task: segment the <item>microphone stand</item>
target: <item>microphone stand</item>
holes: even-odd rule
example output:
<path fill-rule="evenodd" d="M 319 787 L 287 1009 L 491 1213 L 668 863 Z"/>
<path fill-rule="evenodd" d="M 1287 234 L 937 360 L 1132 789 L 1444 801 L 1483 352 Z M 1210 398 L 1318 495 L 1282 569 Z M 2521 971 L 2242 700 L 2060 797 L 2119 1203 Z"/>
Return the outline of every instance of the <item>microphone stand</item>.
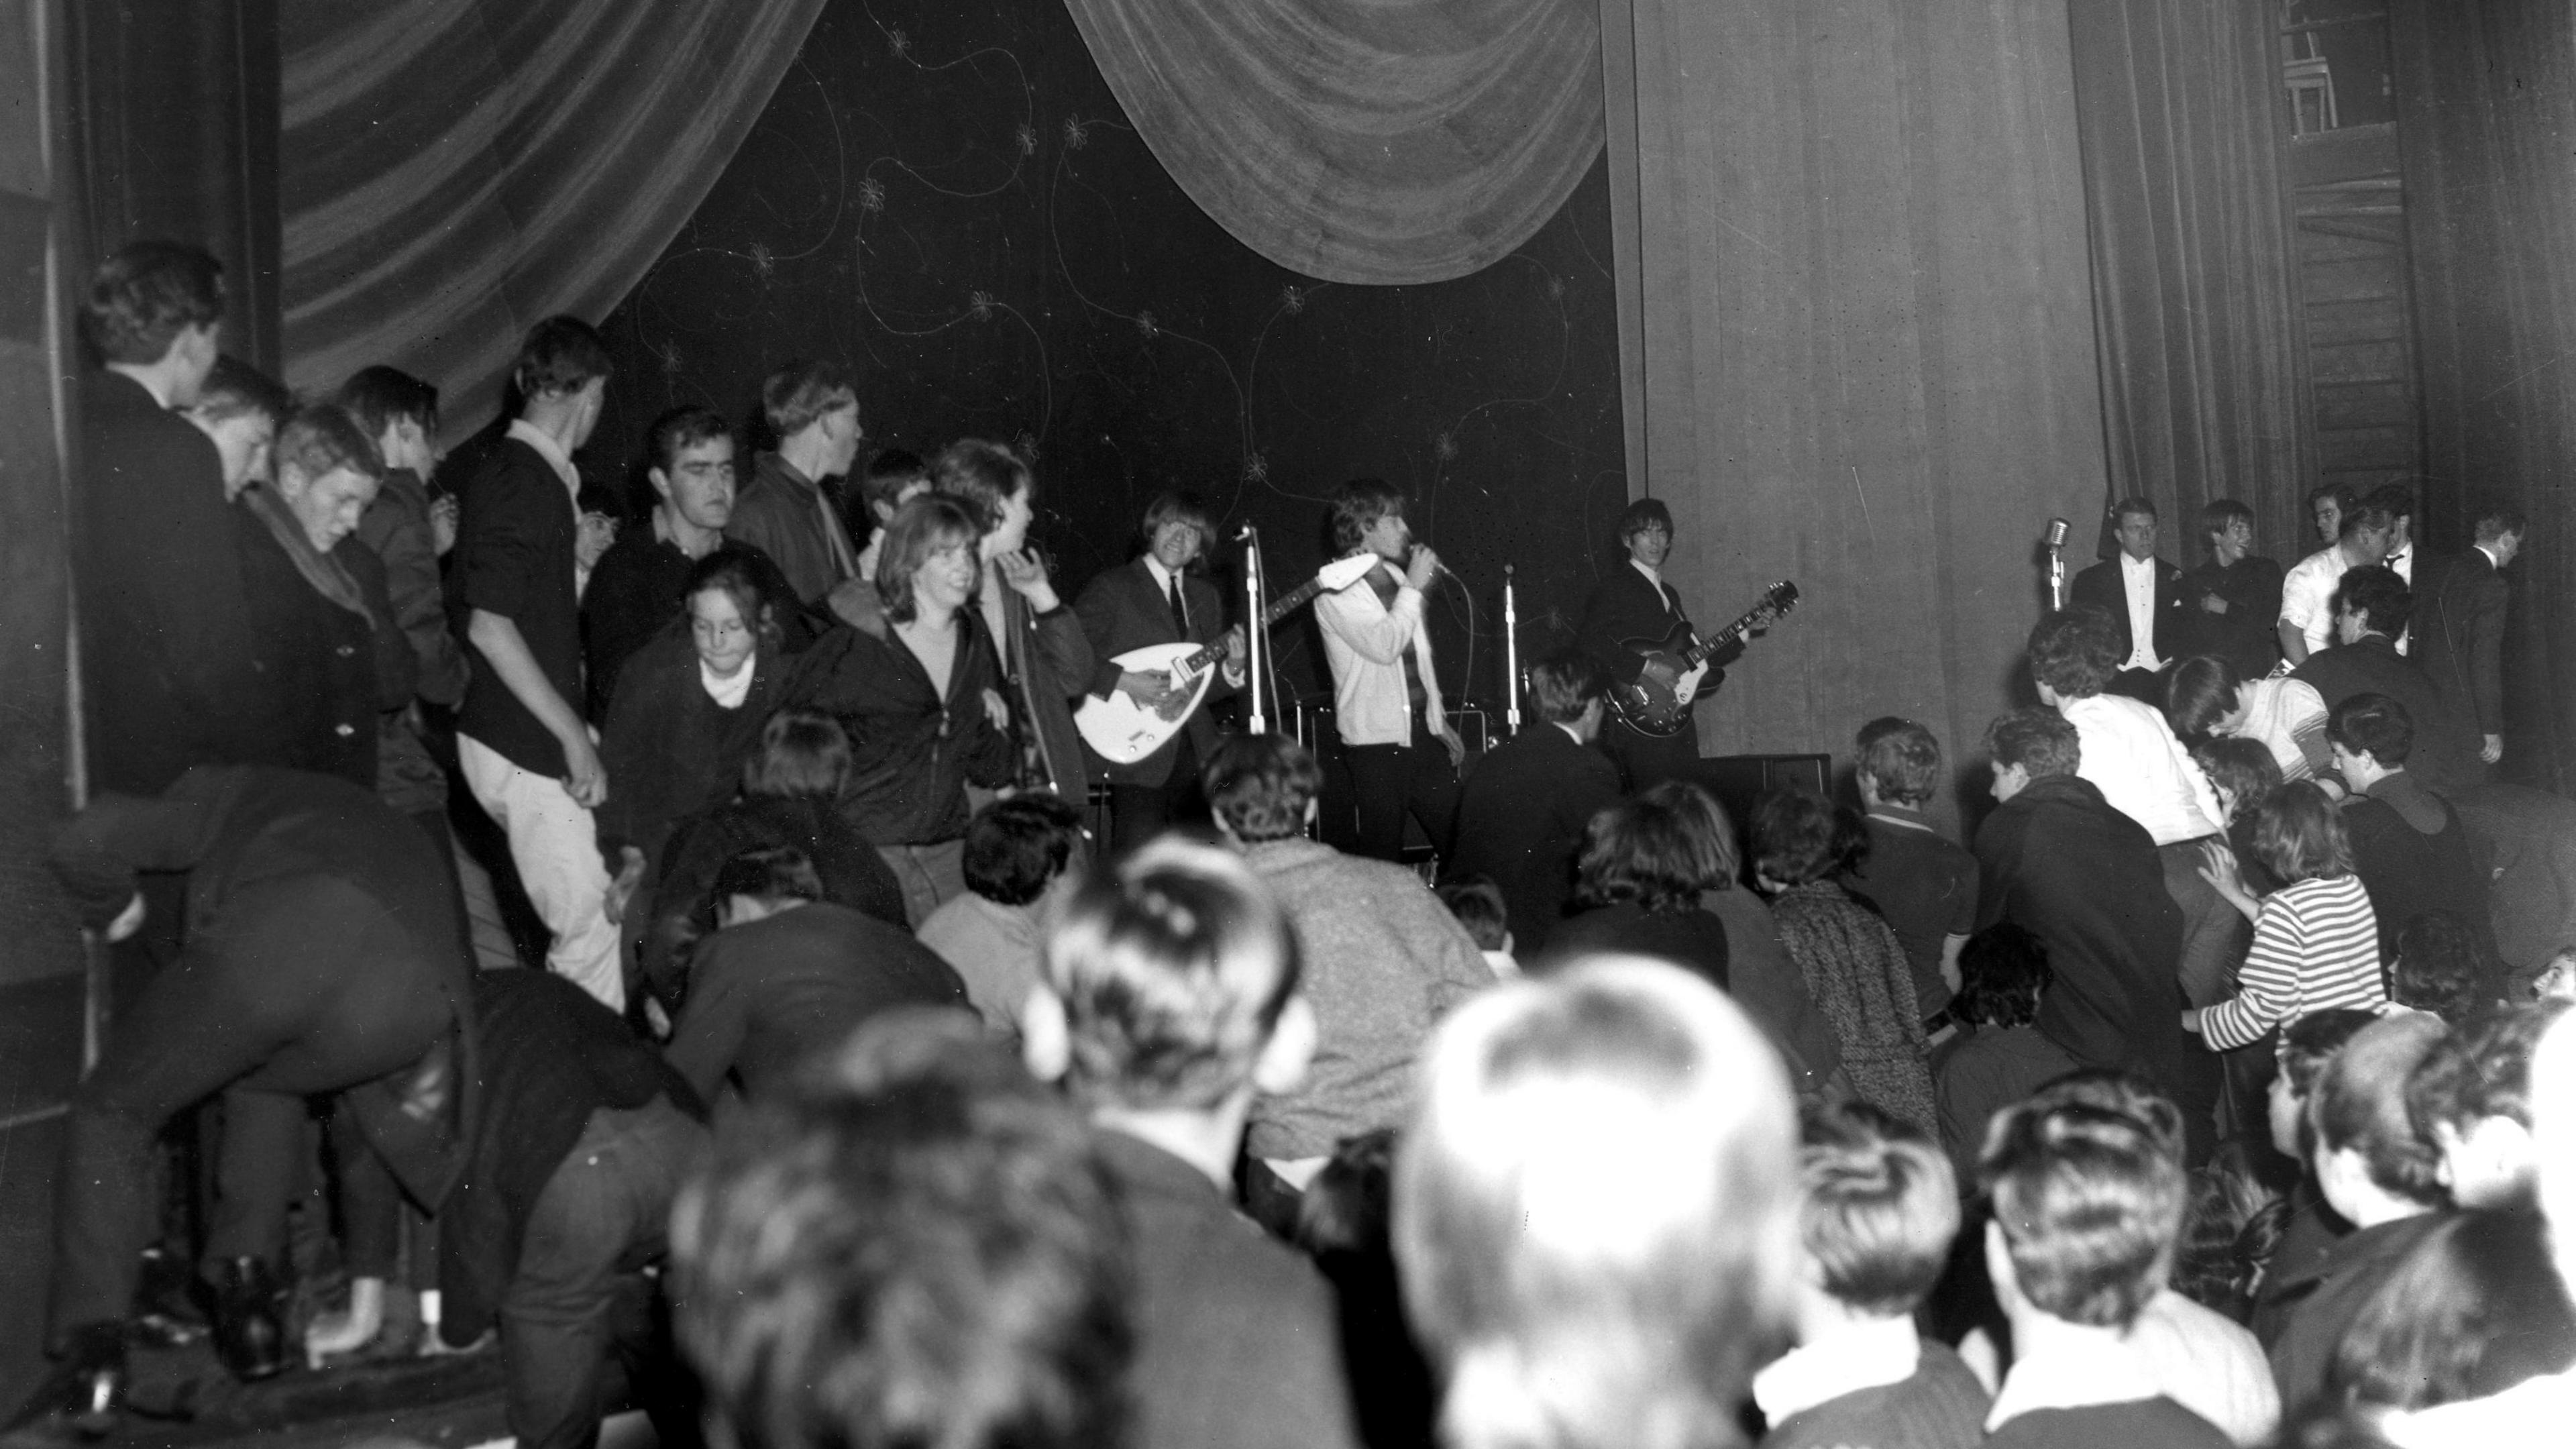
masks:
<path fill-rule="evenodd" d="M 1247 604 L 1245 627 L 1247 684 L 1250 690 L 1248 721 L 1249 732 L 1256 735 L 1268 733 L 1268 717 L 1263 708 L 1263 673 L 1262 658 L 1266 644 L 1266 631 L 1263 626 L 1264 586 L 1257 528 L 1246 523 L 1240 535 L 1244 543 L 1244 574 Z"/>
<path fill-rule="evenodd" d="M 1517 617 L 1514 587 L 1514 566 L 1508 562 L 1504 566 L 1505 580 L 1503 603 L 1505 629 L 1507 706 L 1505 714 L 1508 734 L 1517 737 L 1522 723 L 1520 704 L 1521 693 L 1516 644 Z"/>

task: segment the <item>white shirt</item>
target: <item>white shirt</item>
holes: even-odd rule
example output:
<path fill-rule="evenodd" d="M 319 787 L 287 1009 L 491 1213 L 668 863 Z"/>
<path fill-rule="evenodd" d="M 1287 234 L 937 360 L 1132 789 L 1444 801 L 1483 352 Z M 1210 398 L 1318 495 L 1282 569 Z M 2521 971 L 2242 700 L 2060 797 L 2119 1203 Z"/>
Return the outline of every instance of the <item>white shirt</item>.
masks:
<path fill-rule="evenodd" d="M 2332 601 L 2341 577 L 2348 567 L 2338 544 L 2311 555 L 2294 565 L 2284 577 L 2281 621 L 2302 629 L 2310 652 L 2328 647 L 2333 637 Z"/>
<path fill-rule="evenodd" d="M 1168 600 L 1174 595 L 1174 576 L 1151 552 L 1141 556 L 1158 591 Z M 1182 592 L 1183 601 L 1182 610 L 1187 611 L 1185 583 Z M 1185 630 L 1187 621 L 1183 620 Z"/>
<path fill-rule="evenodd" d="M 1671 596 L 1666 593 L 1658 570 L 1645 564 L 1632 556 L 1629 560 L 1629 565 L 1642 575 L 1654 587 L 1655 593 L 1667 612 L 1671 611 Z"/>
<path fill-rule="evenodd" d="M 2385 566 L 2398 574 L 2411 590 L 2412 578 L 2413 550 L 2411 544 L 2393 553 L 2385 561 Z M 2394 642 L 2394 648 L 2401 655 L 2408 655 L 2411 630 L 2401 630 Z"/>
<path fill-rule="evenodd" d="M 2279 1424 L 2281 1409 L 2277 1385 L 2262 1345 L 2248 1329 L 2167 1287 L 2151 1299 L 2129 1331 L 2128 1340 L 2166 1396 L 2220 1428 L 2236 1445 L 2251 1446 L 2267 1442 Z"/>
<path fill-rule="evenodd" d="M 2070 1335 L 2017 1357 L 1995 1397 L 1985 1424 L 1989 1434 L 2023 1413 L 2054 1409 L 2075 1409 L 2153 1399 L 2165 1394 L 2143 1357 L 2122 1338 L 2105 1329 L 2078 1335 Z"/>
<path fill-rule="evenodd" d="M 1337 592 L 1320 595 L 1314 604 L 1335 686 L 1336 725 L 1348 745 L 1403 744 L 1413 739 L 1402 659 L 1405 650 L 1412 649 L 1425 692 L 1426 738 L 1439 735 L 1446 722 L 1427 630 L 1421 627 L 1424 603 L 1421 592 L 1404 583 L 1392 564 L 1381 559 L 1377 567 L 1398 578 L 1400 584 L 1392 609 L 1381 603 L 1367 575 Z"/>
<path fill-rule="evenodd" d="M 2181 744 L 2160 712 L 2138 700 L 2120 696 L 2099 695 L 2060 701 L 2059 712 L 2078 730 L 2080 753 L 2078 776 L 2095 784 L 2107 801 L 2145 828 L 2159 847 L 2219 833 L 2223 813 L 2202 771 Z"/>
<path fill-rule="evenodd" d="M 1750 1388 L 1769 1423 L 1776 1426 L 1796 1414 L 1858 1390 L 1900 1383 L 1916 1372 L 1920 1358 L 1920 1343 L 1911 1317 L 1900 1316 L 1844 1326 L 1792 1350 L 1755 1375 Z"/>
<path fill-rule="evenodd" d="M 755 673 L 756 658 L 748 655 L 731 677 L 718 676 L 704 661 L 700 661 L 701 682 L 711 700 L 721 709 L 731 710 L 740 708 L 746 699 Z"/>
<path fill-rule="evenodd" d="M 2123 550 L 2119 558 L 2134 648 L 2122 668 L 2155 671 L 2162 668 L 2154 636 L 2156 604 L 2157 561 L 2151 557 L 2145 560 L 2134 559 Z"/>
<path fill-rule="evenodd" d="M 2287 781 L 2312 778 L 2319 761 L 2309 758 L 2309 748 L 2324 752 L 2323 734 L 2329 711 L 2313 685 L 2284 675 L 2245 682 L 2246 716 L 2232 733 L 2235 737 L 2257 740 L 2269 749 Z"/>

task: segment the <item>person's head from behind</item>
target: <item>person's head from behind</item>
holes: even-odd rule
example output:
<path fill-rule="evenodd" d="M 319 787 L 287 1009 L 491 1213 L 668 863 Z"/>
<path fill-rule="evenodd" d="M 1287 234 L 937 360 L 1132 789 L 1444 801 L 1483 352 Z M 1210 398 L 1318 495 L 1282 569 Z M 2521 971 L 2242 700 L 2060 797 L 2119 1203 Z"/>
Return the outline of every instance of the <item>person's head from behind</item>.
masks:
<path fill-rule="evenodd" d="M 2373 1012 L 2352 1008 L 2338 1008 L 2309 1013 L 2284 1025 L 2277 1053 L 2277 1069 L 2269 1089 L 2268 1110 L 2269 1135 L 2275 1150 L 2306 1166 L 2306 1108 L 2328 1063 L 2362 1029 L 2378 1019 Z"/>
<path fill-rule="evenodd" d="M 604 401 L 605 386 L 613 369 L 607 349 L 595 330 L 575 317 L 557 316 L 541 320 L 525 336 L 513 366 L 512 379 L 520 399 L 521 417 L 559 437 L 568 452 L 583 446 L 596 426 Z"/>
<path fill-rule="evenodd" d="M 984 531 L 979 514 L 961 501 L 933 493 L 917 496 L 900 507 L 883 538 L 875 584 L 887 618 L 898 625 L 914 622 L 927 610 L 934 614 L 952 613 L 972 598 L 980 582 L 979 543 Z"/>
<path fill-rule="evenodd" d="M 1992 772 L 1991 791 L 1998 804 L 2010 802 L 2036 780 L 2076 774 L 2080 761 L 2080 739 L 2074 726 L 2055 710 L 2043 707 L 2024 707 L 1999 716 L 1988 727 L 1984 741 Z"/>
<path fill-rule="evenodd" d="M 1085 1127 L 1063 1101 L 1035 1086 L 971 1023 L 950 1013 L 904 1010 L 875 1018 L 837 1052 L 803 1068 L 783 1093 L 751 1106 L 719 1137 L 712 1164 L 683 1190 L 671 1220 L 676 1336 L 704 1386 L 715 1440 L 748 1449 L 894 1449 L 925 1444 L 977 1449 L 1107 1449 L 1127 1441 L 1124 1377 L 1134 1341 L 1128 1249 L 1114 1191 Z"/>
<path fill-rule="evenodd" d="M 376 444 L 345 411 L 330 403 L 299 408 L 280 431 L 274 451 L 275 489 L 317 552 L 328 553 L 354 531 L 379 491 L 384 469 Z"/>
<path fill-rule="evenodd" d="M 1040 1078 L 1061 1079 L 1074 1099 L 1096 1112 L 1211 1115 L 1238 1110 L 1255 1093 L 1284 1094 L 1300 1082 L 1314 1048 L 1314 1019 L 1297 991 L 1301 970 L 1295 936 L 1267 891 L 1230 851 L 1167 837 L 1089 875 L 1066 903 L 1041 952 L 1041 988 L 1032 994 L 1023 1024 L 1027 1060 Z"/>
<path fill-rule="evenodd" d="M 719 929 L 751 924 L 822 899 L 823 891 L 814 865 L 804 851 L 791 846 L 760 846 L 738 852 L 720 864 L 708 891 Z"/>
<path fill-rule="evenodd" d="M 376 443 L 389 470 L 406 470 L 426 480 L 440 459 L 434 440 L 439 428 L 438 390 L 433 384 L 391 366 L 377 365 L 362 369 L 343 384 L 335 399 Z"/>
<path fill-rule="evenodd" d="M 1666 963 L 1598 957 L 1546 979 L 1509 983 L 1466 1002 L 1439 1026 L 1422 1054 L 1414 1114 L 1397 1151 L 1394 1214 L 1396 1252 L 1412 1320 L 1433 1361 L 1447 1368 L 1443 1442 L 1457 1449 L 1545 1443 L 1568 1449 L 1676 1449 L 1728 1440 L 1751 1369 L 1789 1318 L 1797 1259 L 1795 1127 L 1788 1077 L 1759 1031 L 1718 989 Z"/>
<path fill-rule="evenodd" d="M 1039 901 L 1058 881 L 1067 880 L 1085 836 L 1081 810 L 1052 792 L 1038 791 L 995 801 L 979 811 L 970 823 L 962 846 L 962 868 L 966 886 L 981 898 L 1003 906 L 1025 906 Z"/>
<path fill-rule="evenodd" d="M 2334 765 L 2356 789 L 2365 789 L 2383 775 L 2403 769 L 2413 753 L 2414 723 L 2404 704 L 2386 694 L 2363 692 L 2343 698 L 2330 711 L 2326 731 Z"/>
<path fill-rule="evenodd" d="M 2180 1107 L 2152 1082 L 2137 1073 L 2119 1068 L 2091 1066 L 2068 1071 L 2044 1084 L 2026 1100 L 2042 1108 L 2072 1105 L 2125 1115 L 2143 1128 L 2156 1146 L 2181 1170 L 2186 1159 L 2186 1123 Z"/>
<path fill-rule="evenodd" d="M 647 432 L 648 481 L 661 501 L 660 506 L 691 527 L 709 533 L 721 533 L 731 520 L 738 478 L 736 444 L 730 423 L 717 411 L 697 404 L 670 409 L 655 418 Z"/>
<path fill-rule="evenodd" d="M 2093 605 L 2079 605 L 2043 618 L 2029 635 L 2028 651 L 2032 672 L 2043 703 L 2051 706 L 2100 694 L 2118 673 L 2122 656 L 2117 624 L 2109 613 Z"/>
<path fill-rule="evenodd" d="M 798 455 L 813 466 L 805 470 L 814 482 L 848 472 L 863 434 L 855 390 L 849 371 L 837 362 L 825 360 L 792 361 L 769 375 L 762 384 L 762 415 L 782 451 Z"/>
<path fill-rule="evenodd" d="M 986 559 L 1018 552 L 1025 546 L 1036 497 L 1035 475 L 1027 463 L 1003 443 L 966 438 L 942 450 L 929 466 L 935 492 L 967 503 L 978 515 L 985 531 L 979 549 Z"/>
<path fill-rule="evenodd" d="M 2307 496 L 2306 501 L 2320 547 L 2332 547 L 2341 536 L 2344 515 L 2357 507 L 2359 493 L 2348 484 L 2330 483 L 2311 490 Z"/>
<path fill-rule="evenodd" d="M 1588 909 L 1630 904 L 1653 916 L 1696 910 L 1701 894 L 1717 887 L 1723 869 L 1710 841 L 1669 794 L 1660 796 L 1649 793 L 1627 798 L 1597 812 L 1588 824 L 1576 860 L 1573 904 Z"/>
<path fill-rule="evenodd" d="M 2540 1039 L 2570 1007 L 2555 1000 L 2528 1003 L 2471 1018 L 2438 1041 L 2414 1070 L 2406 1086 L 2407 1111 L 2417 1131 L 2439 1153 L 2438 1179 L 2458 1205 L 2470 1208 L 2529 1207 L 2537 1184 L 2537 1165 L 2531 1101 L 2533 1060 Z"/>
<path fill-rule="evenodd" d="M 2255 804 L 2253 845 L 2256 858 L 2286 884 L 2312 879 L 2339 879 L 2352 874 L 2353 860 L 2349 836 L 2339 808 L 2319 785 L 2305 780 L 2288 782 Z"/>
<path fill-rule="evenodd" d="M 2418 1013 L 2405 1013 L 2378 1020 L 2354 1034 L 2318 1077 L 2307 1107 L 2309 1161 L 2328 1204 L 2357 1227 L 2372 1226 L 2441 1206 L 2446 1196 L 2440 1182 L 2441 1158 L 2434 1145 L 2417 1131 L 2407 1106 L 2408 1080 L 2446 1030 L 2440 1020 Z"/>
<path fill-rule="evenodd" d="M 1323 775 L 1313 755 L 1290 737 L 1275 734 L 1229 736 L 1222 740 L 1202 768 L 1202 787 L 1221 832 L 1237 845 L 1250 846 L 1299 836 L 1313 817 Z"/>
<path fill-rule="evenodd" d="M 789 707 L 778 711 L 764 724 L 758 748 L 745 762 L 741 784 L 743 794 L 750 799 L 836 800 L 846 787 L 853 767 L 852 749 L 845 728 L 830 714 L 809 708 Z"/>
<path fill-rule="evenodd" d="M 1757 801 L 1750 824 L 1749 841 L 1754 873 L 1770 889 L 1787 889 L 1818 880 L 1852 864 L 1866 847 L 1866 834 L 1852 813 L 1811 791 L 1786 787 L 1769 792 Z"/>
<path fill-rule="evenodd" d="M 1411 535 L 1404 515 L 1405 499 L 1401 491 L 1379 478 L 1353 479 L 1334 489 L 1329 510 L 1331 541 L 1336 557 L 1368 551 L 1401 563 L 1409 547 Z"/>
<path fill-rule="evenodd" d="M 1157 495 L 1147 506 L 1139 526 L 1146 551 L 1167 573 L 1178 576 L 1203 555 L 1213 535 L 1211 518 L 1205 502 L 1195 493 L 1169 489 Z"/>
<path fill-rule="evenodd" d="M 1579 740 L 1588 743 L 1599 735 L 1605 705 L 1609 679 L 1596 661 L 1578 649 L 1567 648 L 1533 665 L 1527 672 L 1527 698 L 1540 719 L 1568 730 Z"/>
<path fill-rule="evenodd" d="M 719 679 L 732 679 L 760 653 L 781 649 L 784 638 L 762 589 L 751 552 L 741 546 L 724 544 L 696 561 L 685 578 L 682 597 L 695 651 L 704 668 Z"/>
<path fill-rule="evenodd" d="M 1909 1317 L 1942 1274 L 1961 1220 L 1956 1181 L 1947 1155 L 1924 1133 L 1863 1102 L 1829 1103 L 1807 1112 L 1802 1119 L 1800 1232 L 1806 1269 L 1799 1281 L 1799 1336 L 1809 1342 L 1848 1322 Z"/>
<path fill-rule="evenodd" d="M 2201 513 L 2201 525 L 2204 536 L 2209 540 L 2212 554 L 2226 563 L 2251 552 L 2254 540 L 2254 517 L 2251 508 L 2239 500 L 2221 498 L 2205 504 Z"/>
<path fill-rule="evenodd" d="M 2199 741 L 2190 748 L 2193 760 L 2201 767 L 2220 803 L 2226 822 L 2232 824 L 2239 816 L 2286 783 L 2280 765 L 2268 746 L 2261 741 L 2237 736 L 2226 736 Z"/>
<path fill-rule="evenodd" d="M 2398 934 L 2396 959 L 2390 964 L 2390 994 L 2397 1004 L 2432 1014 L 2455 1026 L 2496 1005 L 2499 997 L 2488 975 L 2480 943 L 2466 921 L 2453 912 L 2437 909 L 2420 913 L 2407 921 Z"/>
<path fill-rule="evenodd" d="M 2334 636 L 2337 643 L 2351 645 L 2375 634 L 2393 639 L 2403 632 L 2412 613 L 2413 597 L 2405 581 L 2385 565 L 2375 564 L 2351 569 L 2339 579 L 2334 605 Z"/>
<path fill-rule="evenodd" d="M 220 355 L 197 387 L 194 401 L 183 414 L 215 443 L 227 498 L 234 497 L 251 482 L 269 482 L 275 477 L 274 458 L 277 435 L 297 410 L 293 396 L 283 385 L 237 357 Z"/>
<path fill-rule="evenodd" d="M 863 470 L 858 485 L 859 496 L 874 524 L 880 528 L 890 522 L 900 505 L 931 487 L 928 466 L 917 453 L 901 448 L 884 448 L 873 455 Z"/>
<path fill-rule="evenodd" d="M 2018 1328 L 2032 1315 L 2089 1328 L 2125 1331 L 2166 1280 L 2182 1227 L 2187 1192 L 2181 1164 L 2152 1127 L 2129 1113 L 2078 1102 L 2029 1100 L 2004 1110 L 1991 1121 L 1979 1160 L 1979 1179 L 1994 1204 L 1984 1252 L 1998 1298 Z"/>
<path fill-rule="evenodd" d="M 2518 554 L 2528 534 L 2530 521 L 2522 509 L 2511 505 L 2490 503 L 2480 508 L 2473 521 L 2473 541 L 2493 555 L 2498 569 L 2509 565 Z"/>
<path fill-rule="evenodd" d="M 2535 1214 L 2519 1211 L 2458 1213 L 2432 1228 L 2366 1301 L 2335 1349 L 2325 1382 L 2327 1395 L 2376 1408 L 2412 1410 L 2492 1395 L 2540 1375 L 2562 1372 L 2576 1362 L 2576 1320 L 2551 1268 L 2546 1232 Z"/>
<path fill-rule="evenodd" d="M 2004 1029 L 2028 1025 L 2035 1020 L 2041 997 L 2054 981 L 2044 941 L 2023 926 L 2005 920 L 1972 935 L 1959 952 L 1960 988 L 1952 1013 L 1978 1027 Z"/>
<path fill-rule="evenodd" d="M 1443 882 L 1436 889 L 1436 895 L 1483 952 L 1509 952 L 1513 946 L 1506 902 L 1498 885 L 1489 876 L 1475 874 Z"/>
<path fill-rule="evenodd" d="M 1856 784 L 1865 805 L 1875 808 L 1886 804 L 1921 810 L 1931 801 L 1942 766 L 1942 752 L 1937 739 L 1927 727 L 1910 720 L 1891 716 L 1872 720 L 1859 731 L 1856 741 L 1858 756 L 1855 770 Z"/>
<path fill-rule="evenodd" d="M 107 365 L 161 369 L 168 394 L 161 402 L 168 407 L 187 407 L 195 401 L 196 390 L 218 355 L 225 296 L 221 264 L 200 248 L 172 242 L 144 241 L 128 244 L 96 269 L 81 303 L 81 331 Z"/>
<path fill-rule="evenodd" d="M 1743 866 L 1736 831 L 1724 808 L 1708 790 L 1694 782 L 1681 779 L 1662 780 L 1638 792 L 1636 798 L 1660 808 L 1671 810 L 1688 838 L 1697 873 L 1706 877 L 1705 891 L 1732 889 Z"/>

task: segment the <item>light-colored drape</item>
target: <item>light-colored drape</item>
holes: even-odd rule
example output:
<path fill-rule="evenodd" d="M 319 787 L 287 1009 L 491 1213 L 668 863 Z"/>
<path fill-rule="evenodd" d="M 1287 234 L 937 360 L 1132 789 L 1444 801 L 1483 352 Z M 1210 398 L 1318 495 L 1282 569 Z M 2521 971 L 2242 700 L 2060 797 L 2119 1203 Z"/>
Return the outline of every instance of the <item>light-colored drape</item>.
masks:
<path fill-rule="evenodd" d="M 1109 86 L 1155 156 L 1201 209 L 1248 247 L 1289 270 L 1338 283 L 1419 284 L 1467 275 L 1510 253 L 1555 214 L 1601 150 L 1603 135 L 1599 34 L 1594 0 L 1068 0 L 1069 8 Z"/>

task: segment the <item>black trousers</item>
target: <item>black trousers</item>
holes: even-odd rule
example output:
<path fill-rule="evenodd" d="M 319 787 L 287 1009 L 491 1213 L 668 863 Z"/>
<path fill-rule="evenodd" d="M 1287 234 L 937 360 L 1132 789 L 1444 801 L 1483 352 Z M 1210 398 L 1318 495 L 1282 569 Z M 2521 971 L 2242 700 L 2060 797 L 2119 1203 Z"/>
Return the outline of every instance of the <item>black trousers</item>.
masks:
<path fill-rule="evenodd" d="M 1457 773 L 1446 747 L 1436 740 L 1424 741 L 1418 735 L 1413 744 L 1345 745 L 1345 752 L 1356 796 L 1357 855 L 1389 861 L 1400 861 L 1404 843 L 1404 823 L 1408 814 L 1420 824 L 1436 854 L 1446 859 L 1451 853 L 1460 789 Z"/>
<path fill-rule="evenodd" d="M 1171 771 L 1163 785 L 1110 782 L 1111 852 L 1122 855 L 1175 826 L 1201 826 L 1212 818 L 1200 779 L 1201 763 L 1188 733 L 1183 730 L 1172 745 L 1175 753 Z"/>

